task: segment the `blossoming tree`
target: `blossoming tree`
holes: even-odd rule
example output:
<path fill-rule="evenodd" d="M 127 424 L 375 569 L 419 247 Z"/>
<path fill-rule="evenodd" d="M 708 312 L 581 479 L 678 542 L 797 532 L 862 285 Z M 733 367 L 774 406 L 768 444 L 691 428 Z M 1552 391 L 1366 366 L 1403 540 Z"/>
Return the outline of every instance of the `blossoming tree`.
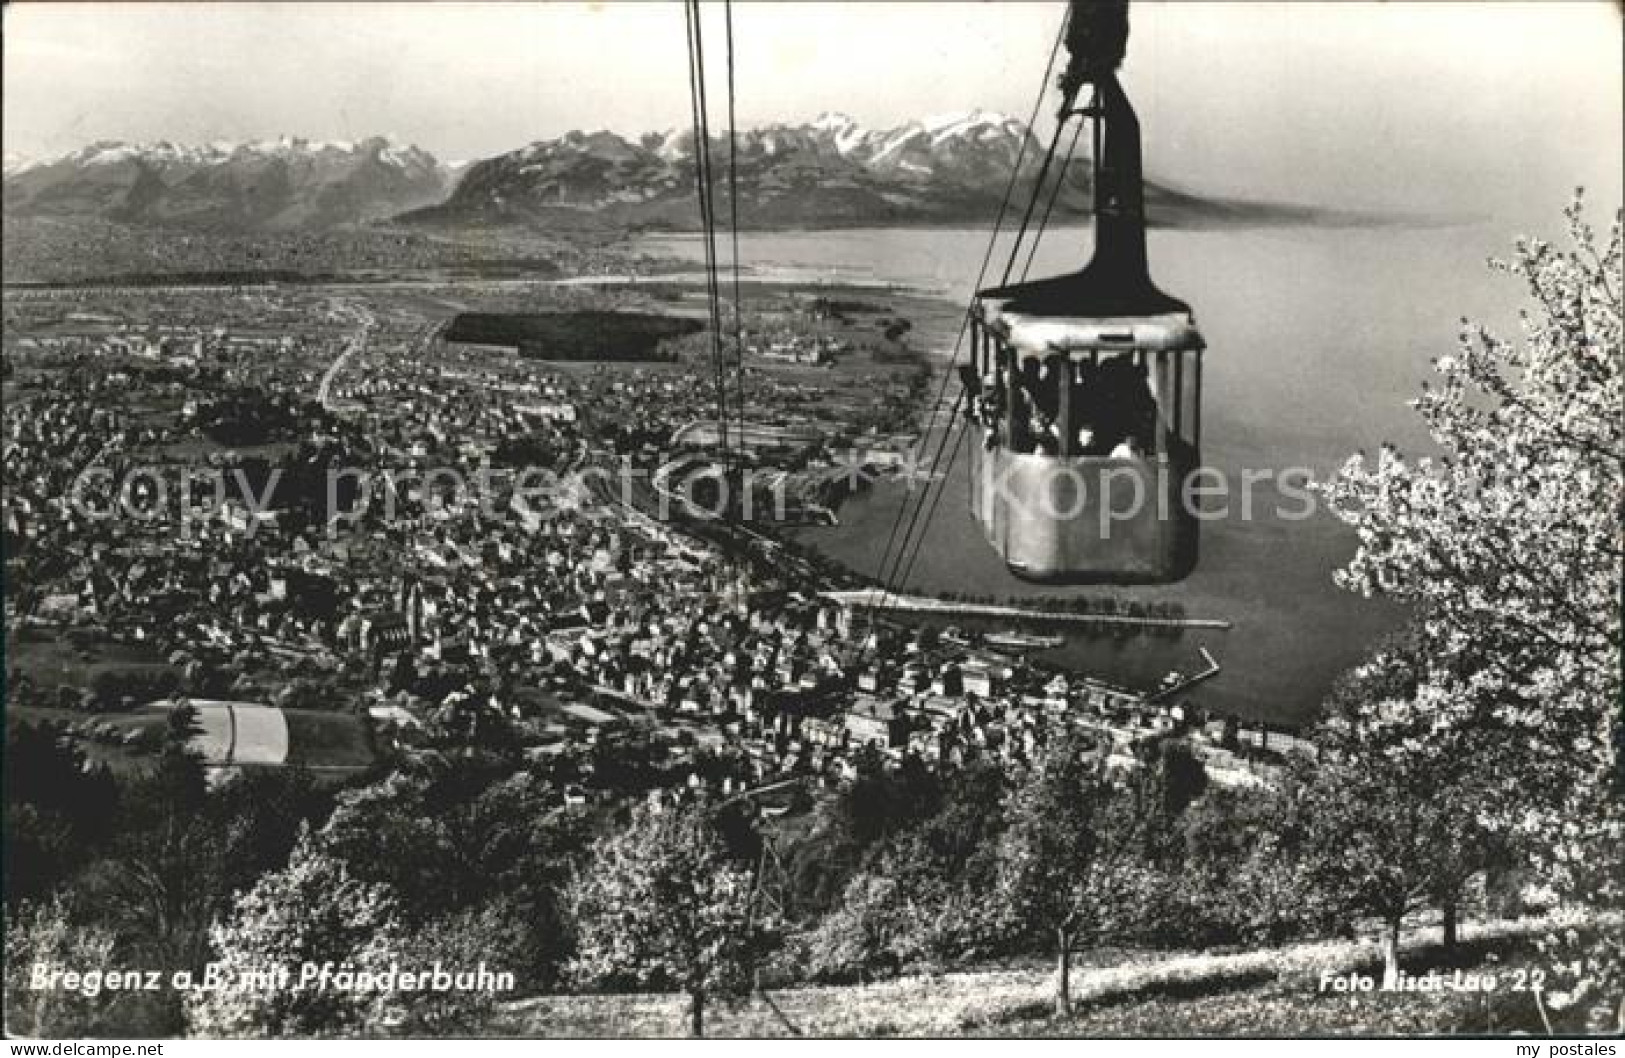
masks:
<path fill-rule="evenodd" d="M 1568 900 L 1593 912 L 1591 929 L 1568 938 L 1579 943 L 1556 959 L 1552 1005 L 1586 1010 L 1594 1026 L 1625 1023 L 1625 945 L 1618 919 L 1594 913 L 1625 909 L 1625 781 L 1622 777 L 1621 670 L 1622 470 L 1625 466 L 1621 378 L 1621 215 L 1603 240 L 1586 224 L 1579 194 L 1566 212 L 1569 246 L 1519 239 L 1512 258 L 1490 266 L 1521 281 L 1532 303 L 1521 315 L 1522 338 L 1511 342 L 1464 320 L 1457 352 L 1434 361 L 1441 379 L 1415 401 L 1439 454 L 1410 459 L 1385 444 L 1374 460 L 1355 456 L 1325 488 L 1334 512 L 1355 528 L 1360 546 L 1338 581 L 1350 589 L 1413 603 L 1429 662 L 1408 702 L 1384 704 L 1401 752 L 1432 753 L 1455 731 L 1498 730 L 1522 749 L 1512 781 L 1518 789 L 1498 823 L 1534 839 L 1554 888 Z"/>

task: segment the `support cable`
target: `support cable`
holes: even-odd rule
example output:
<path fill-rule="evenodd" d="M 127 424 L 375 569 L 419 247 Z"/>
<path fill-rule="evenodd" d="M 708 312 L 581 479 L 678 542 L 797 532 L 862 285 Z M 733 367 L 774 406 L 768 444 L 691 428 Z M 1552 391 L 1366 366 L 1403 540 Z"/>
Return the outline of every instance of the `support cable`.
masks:
<path fill-rule="evenodd" d="M 1058 30 L 1041 83 L 996 216 L 991 234 L 977 273 L 974 286 L 980 290 L 990 264 L 1004 218 L 1018 182 L 1021 168 L 1031 136 L 1031 129 L 1037 118 L 1066 30 L 1066 19 Z M 946 398 L 947 391 L 971 317 L 972 307 L 968 306 L 961 320 L 952 355 L 946 368 L 931 410 L 925 421 L 927 430 L 936 419 Z M 898 530 L 901 526 L 908 505 L 905 499 L 894 520 L 874 578 L 884 585 L 888 583 L 887 570 Z"/>
<path fill-rule="evenodd" d="M 937 494 L 931 498 L 929 480 L 903 539 L 892 581 L 887 583 L 886 590 L 889 595 L 895 585 L 905 584 L 911 574 L 960 450 L 963 434 L 962 427 L 955 435 L 945 464 L 941 455 L 948 445 L 949 437 L 944 434 L 932 463 L 933 474 L 937 474 Z M 1009 283 L 1037 203 L 1043 195 L 1043 185 L 1054 159 L 1067 121 L 1076 116 L 1070 92 L 1062 107 L 1059 119 L 1036 180 L 1001 279 L 1001 286 Z M 1081 122 L 1075 129 L 1059 174 L 1035 233 L 1022 274 L 1024 282 L 1036 255 L 1060 189 L 1064 182 L 1083 127 Z M 949 422 L 956 423 L 965 396 L 963 388 L 955 399 Z M 910 538 L 922 511 L 926 511 L 923 529 L 909 550 Z"/>
<path fill-rule="evenodd" d="M 958 425 L 958 416 L 965 397 L 963 387 L 956 397 L 950 416 L 948 429 L 943 433 L 932 462 L 932 473 L 936 476 L 937 494 L 933 501 L 930 496 L 932 482 L 928 481 L 904 534 L 893 572 L 893 583 L 887 583 L 887 594 L 897 585 L 905 581 L 921 548 L 930 523 L 930 515 L 926 518 L 925 528 L 913 542 L 913 552 L 909 551 L 910 540 L 929 500 L 932 517 L 947 482 L 963 431 Z M 1037 203 L 1042 196 L 1044 179 L 1052 163 L 1064 129 L 1064 121 L 1057 125 L 1048 147 L 1008 260 L 1001 275 L 1000 286 L 1009 283 Z M 954 446 L 945 465 L 942 458 L 948 448 L 951 434 L 954 440 Z M 943 471 L 937 476 L 939 466 Z"/>
<path fill-rule="evenodd" d="M 735 339 L 736 404 L 739 418 L 737 435 L 742 448 L 747 424 L 746 410 L 744 344 L 743 336 L 738 196 L 735 70 L 735 52 L 733 28 L 732 0 L 724 0 L 727 53 L 727 85 L 728 105 L 730 226 L 733 273 L 733 316 Z"/>
<path fill-rule="evenodd" d="M 1061 45 L 1066 36 L 1071 10 L 1058 29 L 1034 103 L 994 223 L 975 281 L 975 289 L 981 289 L 997 243 L 1002 224 L 1014 194 L 1029 141 L 1051 79 Z M 929 480 L 915 508 L 915 513 L 892 565 L 890 575 L 886 571 L 909 505 L 906 498 L 894 518 L 875 578 L 882 586 L 881 602 L 894 591 L 903 553 L 930 489 Z M 930 413 L 925 420 L 927 430 L 935 422 L 944 402 L 974 310 L 974 305 L 968 305 L 962 317 L 952 353 Z M 955 425 L 966 394 L 962 388 L 953 404 L 949 419 L 932 464 L 934 470 L 940 461 L 950 435 L 955 433 Z M 1058 125 L 1056 137 L 1052 138 L 1044 166 L 1046 172 L 1055 149 L 1060 129 Z M 867 645 L 860 648 L 855 667 L 861 667 L 867 653 Z M 1029 220 L 1033 207 L 1030 202 L 1026 212 Z M 874 621 L 872 612 L 867 627 L 872 629 Z M 1019 235 L 1015 249 L 1019 250 L 1021 239 Z M 1007 277 L 1011 266 L 1007 265 L 1005 272 Z"/>
<path fill-rule="evenodd" d="M 1021 281 L 1025 282 L 1030 274 L 1043 234 L 1046 230 L 1060 192 L 1070 176 L 1073 159 L 1084 125 L 1080 122 L 1075 128 L 1055 184 L 1054 184 L 1021 274 Z"/>
<path fill-rule="evenodd" d="M 698 0 L 686 0 L 684 7 L 688 43 L 690 91 L 694 131 L 695 170 L 705 256 L 712 344 L 712 367 L 717 396 L 717 414 L 719 446 L 725 468 L 731 462 L 728 438 L 725 377 L 721 339 L 720 285 L 717 277 L 718 273 L 712 174 L 710 158 L 702 30 Z"/>
<path fill-rule="evenodd" d="M 1021 275 L 1021 281 L 1025 282 L 1030 271 L 1060 190 L 1066 178 L 1083 126 L 1081 122 L 1075 129 L 1060 171 L 1033 239 L 1029 253 Z M 927 532 L 934 517 L 962 444 L 964 431 L 960 429 L 955 438 L 942 472 L 936 494 L 930 501 L 930 507 L 925 517 Z M 924 530 L 917 539 L 898 580 L 898 584 L 905 584 L 911 575 L 926 535 Z M 956 400 L 952 417 L 957 421 L 957 415 L 964 394 L 961 390 L 960 399 Z M 1008 267 L 1003 281 L 1009 282 Z M 922 505 L 926 499 L 922 495 Z"/>

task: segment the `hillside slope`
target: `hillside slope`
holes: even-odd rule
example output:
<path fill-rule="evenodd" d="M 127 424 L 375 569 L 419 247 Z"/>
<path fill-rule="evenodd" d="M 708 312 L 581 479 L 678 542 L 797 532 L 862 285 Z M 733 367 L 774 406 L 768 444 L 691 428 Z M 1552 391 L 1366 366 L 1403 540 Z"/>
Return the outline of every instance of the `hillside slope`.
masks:
<path fill-rule="evenodd" d="M 1376 941 L 1319 942 L 1231 955 L 1140 954 L 1074 970 L 1074 1014 L 1065 1020 L 1051 1017 L 1054 975 L 1045 967 L 909 977 L 850 987 L 804 987 L 770 991 L 731 1009 L 716 1008 L 708 1017 L 708 1034 L 716 1036 L 1209 1035 L 1253 1036 L 1419 1034 L 1497 1031 L 1540 1031 L 1539 1014 L 1528 992 L 1513 991 L 1511 967 L 1528 958 L 1532 940 L 1551 930 L 1554 920 L 1541 918 L 1466 925 L 1458 955 L 1449 959 L 1437 948 L 1437 930 L 1411 931 L 1404 945 L 1407 971 L 1417 975 L 1434 966 L 1501 974 L 1505 980 L 1487 999 L 1482 992 L 1354 996 L 1320 992 L 1321 973 L 1379 972 L 1380 956 Z M 548 996 L 509 1003 L 491 1021 L 492 1034 L 553 1037 L 664 1037 L 684 1034 L 686 1000 L 676 995 Z"/>

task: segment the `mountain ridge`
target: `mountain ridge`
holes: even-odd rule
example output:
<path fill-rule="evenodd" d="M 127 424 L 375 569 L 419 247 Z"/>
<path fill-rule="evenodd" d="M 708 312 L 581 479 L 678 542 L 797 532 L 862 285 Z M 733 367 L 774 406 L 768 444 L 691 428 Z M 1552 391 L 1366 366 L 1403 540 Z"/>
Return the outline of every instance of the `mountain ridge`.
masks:
<path fill-rule="evenodd" d="M 278 139 L 186 145 L 167 140 L 147 142 L 101 140 L 47 159 L 8 160 L 4 180 L 4 212 L 9 216 L 67 218 L 86 217 L 152 227 L 225 232 L 326 229 L 384 219 L 398 212 L 439 201 L 448 189 L 450 169 L 428 152 L 378 135 L 357 141 L 316 141 L 286 136 Z"/>
<path fill-rule="evenodd" d="M 736 138 L 739 225 L 745 229 L 822 229 L 869 226 L 923 226 L 986 222 L 996 217 L 1010 187 L 1010 208 L 1019 209 L 1033 192 L 1032 178 L 1044 147 L 1022 121 L 994 111 L 976 109 L 917 119 L 889 127 L 869 128 L 836 110 L 799 124 L 775 122 L 740 130 Z M 470 163 L 443 203 L 404 212 L 396 221 L 425 228 L 543 228 L 553 230 L 698 230 L 700 221 L 693 164 L 695 137 L 691 129 L 656 131 L 630 137 L 602 129 L 577 130 Z M 1364 220 L 1311 207 L 1224 199 L 1184 192 L 1152 178 L 1146 185 L 1148 221 L 1155 226 L 1292 223 L 1317 219 Z M 1086 217 L 1092 204 L 1091 166 L 1085 157 L 1055 167 L 1044 193 L 1058 218 Z M 733 215 L 726 165 L 730 146 L 725 135 L 711 137 L 716 209 L 725 220 Z M 1021 160 L 1021 176 L 1011 186 L 1011 172 Z"/>
<path fill-rule="evenodd" d="M 317 141 L 297 137 L 188 146 L 165 140 L 143 143 L 103 140 L 52 158 L 31 161 L 7 156 L 3 208 L 8 217 L 87 217 L 139 226 L 202 232 L 303 231 L 388 223 L 421 229 L 696 230 L 700 224 L 694 173 L 695 136 L 691 129 L 677 128 L 628 136 L 605 129 L 575 130 L 484 158 L 445 163 L 421 148 L 378 135 L 357 141 Z M 1042 146 L 1023 121 L 977 108 L 872 129 L 835 110 L 798 124 L 775 122 L 740 130 L 736 139 L 739 226 L 766 229 L 981 223 L 997 216 L 1019 159 L 1022 169 L 1009 198 L 1017 205 L 1027 202 Z M 1313 208 L 1226 200 L 1183 192 L 1151 179 L 1146 186 L 1148 220 L 1157 226 L 1292 222 L 1331 215 Z M 1078 157 L 1058 167 L 1044 194 L 1059 218 L 1081 217 L 1091 208 L 1090 164 Z M 709 141 L 717 177 L 714 193 L 719 216 L 732 217 L 725 135 Z"/>
<path fill-rule="evenodd" d="M 1002 114 L 977 110 L 871 129 L 836 111 L 799 124 L 775 122 L 740 130 L 735 141 L 741 227 L 836 227 L 870 223 L 909 223 L 979 219 L 996 208 L 1018 155 L 1040 149 L 1023 124 Z M 608 130 L 571 132 L 472 163 L 444 202 L 404 214 L 402 223 L 438 226 L 611 226 L 625 228 L 694 228 L 700 224 L 693 167 L 696 139 L 691 129 L 674 129 L 627 137 Z M 718 179 L 715 194 L 719 213 L 733 213 L 724 163 L 730 151 L 726 136 L 713 136 L 709 144 Z M 1087 168 L 1075 164 L 1061 196 L 1073 208 L 1087 198 L 1087 190 L 1075 181 Z"/>

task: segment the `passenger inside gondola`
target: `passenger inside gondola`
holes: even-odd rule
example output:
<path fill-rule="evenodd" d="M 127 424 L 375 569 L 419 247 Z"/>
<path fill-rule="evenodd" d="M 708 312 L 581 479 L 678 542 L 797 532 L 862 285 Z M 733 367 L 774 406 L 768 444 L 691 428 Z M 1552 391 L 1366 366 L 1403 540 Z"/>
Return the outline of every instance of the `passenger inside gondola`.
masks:
<path fill-rule="evenodd" d="M 982 429 L 982 442 L 985 450 L 992 450 L 1004 440 L 1003 432 L 1006 410 L 1007 390 L 1003 380 L 1004 370 L 996 369 L 977 376 L 971 365 L 961 365 L 959 369 L 962 384 L 971 397 L 965 414 Z"/>
<path fill-rule="evenodd" d="M 972 396 L 967 413 L 981 428 L 984 449 L 1004 446 L 1015 453 L 1066 456 L 1138 458 L 1155 452 L 1157 407 L 1144 364 L 1136 363 L 1131 354 L 1123 354 L 1096 364 L 1052 357 L 1045 363 L 1031 357 L 1023 360 L 1018 371 L 1000 367 L 978 377 L 970 367 L 961 367 L 961 378 Z"/>
<path fill-rule="evenodd" d="M 1132 458 L 1149 454 L 1154 450 L 1156 406 L 1144 366 L 1135 362 L 1131 354 L 1122 354 L 1097 364 L 1085 363 L 1077 365 L 1076 381 L 1071 389 L 1070 419 L 1077 427 L 1075 454 L 1087 456 L 1109 456 L 1113 458 Z"/>

